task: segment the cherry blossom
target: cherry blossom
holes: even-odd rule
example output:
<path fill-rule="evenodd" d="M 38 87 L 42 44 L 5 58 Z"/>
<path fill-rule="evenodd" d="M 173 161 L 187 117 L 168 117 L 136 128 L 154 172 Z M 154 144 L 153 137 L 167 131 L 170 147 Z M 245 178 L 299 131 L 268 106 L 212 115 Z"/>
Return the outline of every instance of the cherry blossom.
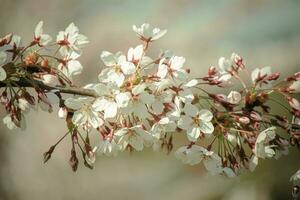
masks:
<path fill-rule="evenodd" d="M 133 30 L 140 38 L 141 39 L 145 41 L 154 41 L 160 38 L 166 34 L 167 32 L 167 30 L 162 30 L 158 28 L 152 28 L 150 24 L 142 24 L 141 27 L 137 27 L 136 25 L 133 25 Z"/>
<path fill-rule="evenodd" d="M 67 107 L 75 111 L 72 118 L 72 121 L 74 124 L 79 126 L 87 124 L 93 126 L 91 127 L 96 128 L 102 125 L 103 124 L 103 120 L 100 117 L 98 113 L 94 110 L 92 105 L 93 101 L 93 99 L 91 98 L 82 97 L 78 98 L 70 98 L 66 99 L 65 104 Z"/>
<path fill-rule="evenodd" d="M 43 33 L 43 21 L 40 21 L 37 25 L 35 29 L 34 36 L 34 40 L 37 44 L 41 46 L 45 46 L 51 42 L 52 38 L 50 35 L 46 34 Z"/>
<path fill-rule="evenodd" d="M 187 131 L 187 136 L 189 140 L 193 142 L 197 141 L 197 140 L 201 134 L 201 133 L 209 135 L 213 133 L 214 127 L 211 121 L 213 117 L 212 113 L 209 110 L 205 109 L 198 110 L 197 107 L 191 104 L 187 103 L 184 108 L 185 115 L 179 119 L 178 124 L 179 127 Z"/>

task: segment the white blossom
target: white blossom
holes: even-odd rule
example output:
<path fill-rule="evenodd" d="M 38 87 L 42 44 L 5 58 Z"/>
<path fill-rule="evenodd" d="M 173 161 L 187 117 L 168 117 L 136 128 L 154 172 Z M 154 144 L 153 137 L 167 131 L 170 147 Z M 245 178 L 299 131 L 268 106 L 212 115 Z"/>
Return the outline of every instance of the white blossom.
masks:
<path fill-rule="evenodd" d="M 46 34 L 43 33 L 43 21 L 40 21 L 37 25 L 34 32 L 34 38 L 37 43 L 41 46 L 45 46 L 51 42 L 52 38 L 50 35 Z"/>
<path fill-rule="evenodd" d="M 275 134 L 276 127 L 270 127 L 264 130 L 265 131 L 260 132 L 255 143 L 255 147 L 254 151 L 256 156 L 260 158 L 269 158 L 275 156 L 276 151 L 272 148 L 275 146 L 269 144 L 269 142 L 275 139 L 276 133 Z"/>
<path fill-rule="evenodd" d="M 100 141 L 99 145 L 98 146 L 98 153 L 103 154 L 107 156 L 116 156 L 118 153 L 120 149 L 119 145 L 117 144 L 117 140 L 115 136 L 110 136 L 112 137 L 108 137 Z"/>
<path fill-rule="evenodd" d="M 149 41 L 154 41 L 160 38 L 166 34 L 167 32 L 167 30 L 161 30 L 158 28 L 154 28 L 149 24 L 142 24 L 141 27 L 137 27 L 136 25 L 133 25 L 133 30 L 142 40 Z"/>
<path fill-rule="evenodd" d="M 101 55 L 101 58 L 103 62 L 108 68 L 105 69 L 100 73 L 98 77 L 100 82 L 107 83 L 114 83 L 119 87 L 123 85 L 125 78 L 126 75 L 130 75 L 134 73 L 136 69 L 135 65 L 131 62 L 127 61 L 126 57 L 122 54 L 119 52 L 115 54 L 113 54 L 107 51 L 103 51 Z"/>
<path fill-rule="evenodd" d="M 219 80 L 222 81 L 226 82 L 230 80 L 232 76 L 231 72 L 233 63 L 234 62 L 230 59 L 226 59 L 225 57 L 220 57 L 218 61 L 218 70 L 220 73 L 220 75 Z"/>
<path fill-rule="evenodd" d="M 241 101 L 242 97 L 240 93 L 236 91 L 231 91 L 227 97 L 227 102 L 228 102 L 232 104 L 237 104 Z"/>
<path fill-rule="evenodd" d="M 262 89 L 266 89 L 271 87 L 272 85 L 272 81 L 260 81 L 262 80 L 268 76 L 272 74 L 272 71 L 270 66 L 268 66 L 261 68 L 262 69 L 258 68 L 254 69 L 251 74 L 251 78 L 254 85 L 255 84 L 260 83 L 257 86 Z"/>
<path fill-rule="evenodd" d="M 95 86 L 94 89 L 101 97 L 97 98 L 94 103 L 93 107 L 95 111 L 103 111 L 104 113 L 104 119 L 108 119 L 113 118 L 116 116 L 119 108 L 123 108 L 127 106 L 129 102 L 131 97 L 130 93 L 126 92 L 122 93 L 121 94 L 117 87 L 108 87 L 108 85 L 105 85 L 101 83 Z"/>
<path fill-rule="evenodd" d="M 158 69 L 157 76 L 161 77 L 159 78 L 164 78 L 168 75 L 175 78 L 176 79 L 182 80 L 186 80 L 187 78 L 187 73 L 183 68 L 185 62 L 185 58 L 183 57 L 173 56 L 166 64 L 165 62 L 165 58 L 161 59 L 159 64 Z"/>
<path fill-rule="evenodd" d="M 88 43 L 89 42 L 86 36 L 82 34 L 79 33 L 79 31 L 78 27 L 73 24 L 75 23 L 71 23 L 65 30 L 66 31 L 61 31 L 58 33 L 56 41 L 61 47 L 60 52 L 67 51 L 73 51 L 80 52 L 82 47 Z"/>
<path fill-rule="evenodd" d="M 93 99 L 92 98 L 84 97 L 81 97 L 77 98 L 69 98 L 65 100 L 65 105 L 69 108 L 74 110 L 75 111 L 72 118 L 72 122 L 76 125 L 79 126 L 87 124 L 91 125 L 93 128 L 97 128 L 103 124 L 103 120 L 101 119 L 99 115 L 93 108 L 92 103 Z"/>
<path fill-rule="evenodd" d="M 235 172 L 230 168 L 228 167 L 223 167 L 222 164 L 221 157 L 215 153 L 211 151 L 209 151 L 206 153 L 206 157 L 204 159 L 203 163 L 206 169 L 213 175 L 226 175 L 226 176 L 231 178 L 236 176 Z"/>
<path fill-rule="evenodd" d="M 137 151 L 139 151 L 143 150 L 144 146 L 145 145 L 150 142 L 152 141 L 152 137 L 149 132 L 145 131 L 140 125 L 137 125 L 130 128 L 124 128 L 120 129 L 115 132 L 115 135 L 119 138 L 118 143 L 122 148 L 120 149 L 124 150 L 129 145 Z"/>
<path fill-rule="evenodd" d="M 175 153 L 175 157 L 183 162 L 184 164 L 195 165 L 201 162 L 201 161 L 204 157 L 208 151 L 208 150 L 200 146 L 196 145 L 191 145 L 193 146 L 183 146 L 178 149 Z"/>
<path fill-rule="evenodd" d="M 189 103 L 187 103 L 184 108 L 185 115 L 180 118 L 178 122 L 178 127 L 182 128 L 182 129 L 186 130 L 188 139 L 191 141 L 195 142 L 197 140 L 201 133 L 203 133 L 209 135 L 213 133 L 214 129 L 214 127 L 211 121 L 213 117 L 212 113 L 208 110 L 204 109 L 200 110 L 197 109 L 197 107 Z"/>
<path fill-rule="evenodd" d="M 77 60 L 75 59 L 79 58 L 80 54 L 79 54 L 74 51 L 61 51 L 62 53 L 63 58 L 64 62 L 63 62 L 58 65 L 58 69 L 62 71 L 68 78 L 72 79 L 73 76 L 81 74 L 83 68 L 80 62 Z"/>

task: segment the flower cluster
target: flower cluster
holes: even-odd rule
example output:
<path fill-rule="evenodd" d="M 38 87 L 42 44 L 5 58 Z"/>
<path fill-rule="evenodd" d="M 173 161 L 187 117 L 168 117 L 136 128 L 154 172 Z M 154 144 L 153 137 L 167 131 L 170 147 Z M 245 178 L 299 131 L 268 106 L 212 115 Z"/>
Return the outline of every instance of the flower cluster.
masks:
<path fill-rule="evenodd" d="M 252 83 L 247 86 L 246 81 L 242 79 L 241 74 L 249 72 L 240 55 L 233 53 L 229 59 L 221 56 L 216 67 L 212 66 L 204 77 L 192 78 L 189 69 L 185 67 L 186 59 L 169 51 L 163 51 L 155 58 L 149 57 L 147 53 L 152 43 L 165 35 L 167 31 L 144 24 L 139 27 L 133 25 L 133 29 L 142 43 L 129 49 L 126 53 L 103 51 L 100 55 L 104 67 L 98 76 L 98 82 L 89 84 L 81 88 L 74 86 L 72 77 L 81 73 L 83 67 L 78 60 L 82 52 L 82 48 L 88 43 L 87 37 L 79 33 L 79 29 L 72 23 L 64 30 L 58 33 L 56 41 L 52 42 L 52 37 L 43 32 L 43 22 L 39 22 L 35 29 L 33 39 L 26 47 L 21 44 L 19 36 L 10 34 L 0 39 L 0 85 L 3 90 L 0 99 L 7 112 L 3 120 L 9 129 L 25 128 L 24 115 L 37 104 L 43 109 L 51 112 L 54 104 L 59 104 L 58 116 L 66 120 L 68 132 L 44 154 L 44 162 L 48 161 L 55 148 L 67 135 L 71 135 L 72 144 L 70 162 L 71 167 L 75 171 L 78 165 L 77 150 L 82 152 L 85 166 L 92 168 L 97 155 L 115 156 L 122 151 L 141 151 L 149 146 L 155 150 L 164 149 L 169 153 L 173 148 L 174 138 L 183 134 L 187 141 L 174 152 L 175 156 L 185 164 L 194 165 L 202 162 L 209 172 L 233 177 L 247 170 L 254 170 L 260 159 L 277 158 L 288 153 L 289 147 L 294 146 L 300 148 L 300 102 L 294 97 L 300 90 L 300 71 L 279 82 L 279 72 L 272 73 L 272 67 L 256 68 L 250 75 Z M 201 86 L 205 85 L 228 88 L 235 82 L 241 85 L 240 91 L 231 91 L 226 94 L 215 94 Z M 287 116 L 276 114 L 270 106 L 271 101 L 281 106 L 288 112 Z M 273 98 L 273 94 L 280 95 L 286 102 L 285 106 Z M 98 141 L 91 141 L 90 134 L 98 135 Z M 36 92 L 36 97 L 27 90 L 31 86 Z M 299 177 L 299 171 L 290 179 L 296 181 Z M 46 48 L 53 48 L 53 54 L 49 54 Z M 75 94 L 65 99 L 64 93 Z"/>

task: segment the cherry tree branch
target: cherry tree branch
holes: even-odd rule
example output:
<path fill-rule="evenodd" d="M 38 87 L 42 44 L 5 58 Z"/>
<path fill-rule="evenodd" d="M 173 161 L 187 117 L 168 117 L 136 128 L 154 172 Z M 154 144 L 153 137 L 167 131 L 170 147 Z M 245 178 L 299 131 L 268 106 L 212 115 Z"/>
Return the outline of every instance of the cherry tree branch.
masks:
<path fill-rule="evenodd" d="M 57 90 L 61 93 L 78 95 L 85 96 L 96 97 L 98 96 L 96 92 L 90 89 L 86 89 L 73 87 L 52 86 L 46 85 L 42 82 L 35 79 L 34 84 L 37 86 L 41 89 L 42 89 L 46 91 L 50 91 L 52 90 L 57 91 Z M 29 87 L 33 88 L 33 84 L 24 79 L 20 79 L 20 80 L 15 82 L 15 85 L 17 85 L 21 87 Z M 3 82 L 0 81 L 0 88 L 9 86 L 6 84 L 8 83 Z"/>

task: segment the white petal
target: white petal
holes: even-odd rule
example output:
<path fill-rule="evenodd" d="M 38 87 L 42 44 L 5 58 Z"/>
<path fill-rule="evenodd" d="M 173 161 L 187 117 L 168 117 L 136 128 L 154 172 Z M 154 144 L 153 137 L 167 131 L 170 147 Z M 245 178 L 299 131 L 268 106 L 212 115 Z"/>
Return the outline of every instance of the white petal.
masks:
<path fill-rule="evenodd" d="M 194 127 L 192 126 L 188 128 L 187 131 L 187 136 L 189 140 L 193 142 L 197 141 L 197 140 L 199 137 L 201 132 L 199 127 Z"/>
<path fill-rule="evenodd" d="M 194 105 L 193 105 L 190 103 L 186 103 L 184 107 L 184 111 L 186 115 L 190 115 L 188 116 L 194 117 L 196 116 L 198 112 L 198 108 Z"/>
<path fill-rule="evenodd" d="M 158 76 L 161 78 L 165 78 L 167 75 L 168 71 L 168 67 L 164 64 L 160 64 L 158 67 L 157 77 Z"/>
<path fill-rule="evenodd" d="M 88 117 L 87 113 L 79 111 L 75 111 L 77 112 L 74 112 L 74 114 L 72 118 L 72 121 L 74 124 L 80 126 L 78 125 L 82 125 L 88 121 Z"/>
<path fill-rule="evenodd" d="M 171 65 L 170 67 L 175 70 L 178 70 L 182 68 L 185 62 L 185 58 L 183 57 L 173 56 L 170 60 L 170 65 Z"/>
<path fill-rule="evenodd" d="M 135 73 L 135 65 L 133 63 L 129 62 L 125 61 L 127 62 L 122 62 L 120 68 L 121 66 L 122 71 L 125 75 L 129 75 Z"/>
<path fill-rule="evenodd" d="M 238 104 L 241 100 L 241 94 L 239 92 L 235 91 L 231 91 L 227 97 L 227 101 L 232 104 Z"/>
<path fill-rule="evenodd" d="M 104 98 L 100 98 L 102 97 L 98 98 L 94 101 L 94 102 L 92 106 L 92 108 L 96 111 L 101 111 L 105 110 L 106 107 L 109 102 L 109 101 Z"/>
<path fill-rule="evenodd" d="M 117 65 L 116 64 L 115 55 L 107 51 L 103 51 L 100 56 L 101 58 L 101 59 L 105 65 L 110 67 L 111 66 Z"/>
<path fill-rule="evenodd" d="M 69 75 L 72 76 L 77 75 L 81 73 L 83 68 L 79 61 L 75 60 L 72 60 L 68 62 L 68 67 Z"/>
<path fill-rule="evenodd" d="M 0 51 L 0 66 L 1 64 L 2 66 L 3 62 L 4 64 L 7 59 L 7 55 L 4 51 Z"/>
<path fill-rule="evenodd" d="M 132 94 L 134 95 L 137 95 L 141 93 L 145 90 L 146 86 L 146 84 L 138 84 L 140 85 L 136 85 L 132 90 Z"/>
<path fill-rule="evenodd" d="M 0 67 L 0 81 L 4 81 L 7 77 L 7 74 L 4 68 L 2 67 Z"/>
<path fill-rule="evenodd" d="M 214 129 L 214 127 L 212 123 L 210 122 L 201 122 L 200 124 L 200 128 L 201 132 L 203 132 L 205 134 L 209 134 L 213 133 Z"/>
<path fill-rule="evenodd" d="M 122 108 L 127 107 L 131 97 L 130 98 L 130 93 L 128 92 L 124 92 L 126 93 L 120 93 L 115 96 L 115 99 L 118 105 L 118 107 Z"/>
<path fill-rule="evenodd" d="M 96 84 L 93 88 L 97 93 L 98 95 L 103 96 L 110 94 L 110 90 L 107 86 L 106 84 L 100 83 L 98 84 Z"/>
<path fill-rule="evenodd" d="M 218 62 L 218 66 L 219 66 L 221 72 L 225 72 L 230 70 L 233 63 L 229 60 L 223 57 L 221 57 Z"/>
<path fill-rule="evenodd" d="M 213 116 L 213 115 L 209 110 L 205 109 L 201 109 L 199 112 L 199 118 L 203 121 L 208 122 L 212 120 Z"/>
<path fill-rule="evenodd" d="M 186 116 L 182 116 L 178 121 L 178 127 L 182 129 L 185 129 L 186 130 L 190 128 L 193 122 L 193 121 L 190 117 Z"/>
<path fill-rule="evenodd" d="M 128 142 L 135 150 L 139 151 L 143 150 L 143 141 L 141 137 L 137 137 L 136 135 L 131 135 L 133 136 L 129 137 L 129 141 Z"/>
<path fill-rule="evenodd" d="M 40 41 L 39 43 L 43 46 L 45 46 L 51 42 L 52 38 L 50 35 L 44 34 L 42 36 L 41 34 Z"/>
<path fill-rule="evenodd" d="M 198 80 L 194 79 L 191 80 L 187 83 L 184 85 L 187 87 L 193 87 L 197 85 L 198 84 Z"/>
<path fill-rule="evenodd" d="M 140 95 L 140 100 L 144 103 L 150 105 L 152 104 L 155 100 L 154 96 L 148 93 L 144 92 L 143 91 Z"/>
<path fill-rule="evenodd" d="M 75 110 L 77 110 L 81 108 L 83 104 L 83 101 L 79 99 L 69 98 L 65 100 L 64 104 L 69 108 Z"/>
<path fill-rule="evenodd" d="M 117 115 L 117 107 L 118 109 L 117 103 L 109 101 L 108 101 L 105 108 L 104 113 L 104 119 L 113 118 Z"/>
<path fill-rule="evenodd" d="M 35 37 L 40 37 L 40 36 L 43 32 L 42 25 L 43 27 L 43 21 L 40 21 L 37 25 L 35 29 L 35 33 L 34 31 Z"/>
<path fill-rule="evenodd" d="M 157 40 L 158 39 L 164 36 L 167 32 L 167 30 L 159 30 L 159 31 L 155 33 L 151 39 L 151 41 Z"/>

